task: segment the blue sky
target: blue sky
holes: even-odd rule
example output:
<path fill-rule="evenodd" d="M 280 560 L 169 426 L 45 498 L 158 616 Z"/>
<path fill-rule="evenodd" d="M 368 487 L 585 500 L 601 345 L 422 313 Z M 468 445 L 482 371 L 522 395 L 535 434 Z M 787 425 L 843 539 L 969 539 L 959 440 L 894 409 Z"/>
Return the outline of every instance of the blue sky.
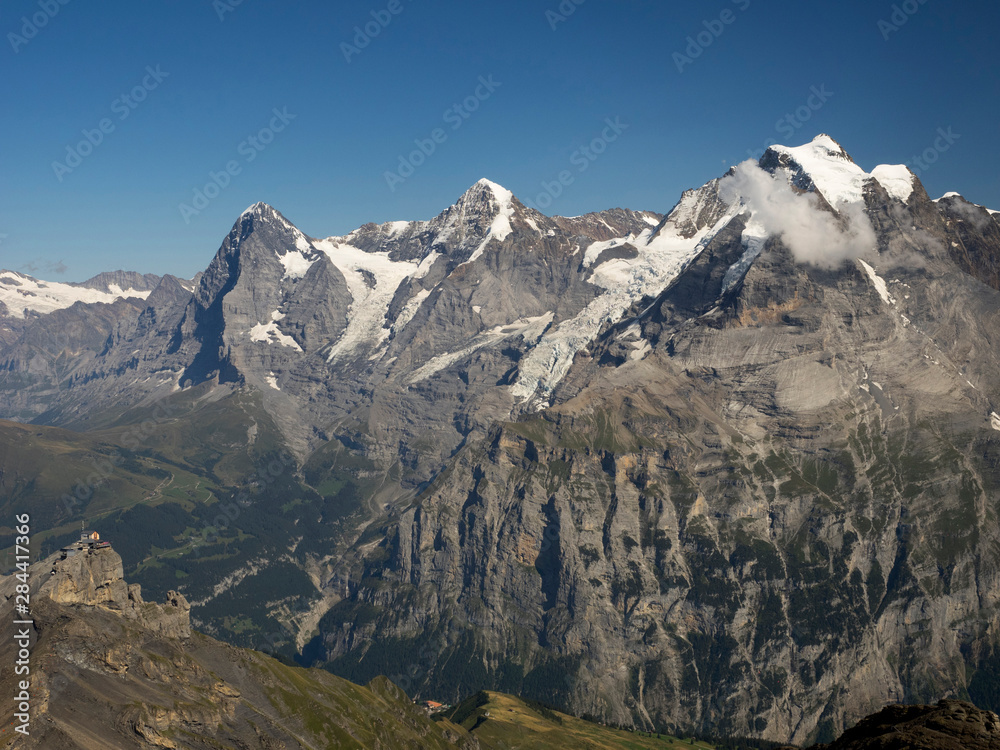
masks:
<path fill-rule="evenodd" d="M 840 141 L 862 167 L 906 162 L 939 144 L 939 128 L 954 135 L 921 175 L 933 198 L 954 189 L 973 201 L 1000 210 L 1000 59 L 993 34 L 1000 24 L 997 4 L 964 0 L 814 3 L 791 0 L 478 2 L 403 0 L 280 3 L 267 0 L 180 0 L 165 2 L 6 0 L 0 18 L 0 134 L 0 265 L 54 280 L 79 280 L 115 268 L 189 276 L 205 268 L 242 209 L 261 199 L 272 204 L 309 235 L 345 234 L 364 222 L 432 218 L 481 177 L 488 177 L 550 214 L 572 215 L 618 206 L 667 212 L 685 189 L 701 185 L 772 141 L 795 146 L 825 131 Z M 420 141 L 430 156 L 410 159 Z M 564 187 L 545 189 L 568 171 Z"/>

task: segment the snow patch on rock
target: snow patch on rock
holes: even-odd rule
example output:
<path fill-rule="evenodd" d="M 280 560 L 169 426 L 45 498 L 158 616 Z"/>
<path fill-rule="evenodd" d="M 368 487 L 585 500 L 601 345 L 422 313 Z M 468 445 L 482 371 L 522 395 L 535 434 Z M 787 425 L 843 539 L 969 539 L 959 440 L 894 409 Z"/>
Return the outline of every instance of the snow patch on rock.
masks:
<path fill-rule="evenodd" d="M 878 275 L 874 268 L 863 260 L 858 260 L 865 271 L 879 295 L 886 304 L 895 304 L 895 300 L 889 293 L 887 285 L 884 279 Z"/>
<path fill-rule="evenodd" d="M 727 293 L 747 272 L 752 264 L 763 250 L 769 235 L 764 226 L 760 223 L 751 219 L 747 224 L 742 234 L 742 242 L 746 250 L 739 260 L 728 269 L 724 277 L 722 285 L 722 292 Z"/>
<path fill-rule="evenodd" d="M 256 342 L 278 344 L 295 350 L 301 353 L 302 349 L 295 339 L 280 331 L 277 323 L 286 316 L 276 310 L 271 313 L 271 320 L 266 323 L 259 323 L 252 327 L 249 332 L 250 340 Z"/>
<path fill-rule="evenodd" d="M 393 332 L 401 331 L 414 317 L 423 303 L 431 295 L 431 290 L 424 289 L 417 292 L 414 296 L 409 299 L 400 312 L 392 327 Z"/>
<path fill-rule="evenodd" d="M 891 196 L 903 202 L 908 201 L 914 190 L 914 174 L 904 165 L 878 165 L 871 174 Z"/>
<path fill-rule="evenodd" d="M 541 316 L 520 319 L 504 326 L 499 326 L 479 334 L 465 347 L 459 350 L 434 357 L 415 371 L 408 380 L 411 385 L 428 378 L 434 374 L 469 356 L 478 350 L 507 338 L 518 336 L 528 341 L 537 341 L 552 321 L 555 313 L 549 312 Z"/>
<path fill-rule="evenodd" d="M 631 259 L 614 259 L 601 264 L 588 281 L 606 290 L 577 315 L 551 328 L 521 362 L 517 381 L 509 389 L 514 398 L 522 402 L 535 398 L 538 406 L 548 402 L 547 397 L 567 373 L 577 352 L 589 344 L 605 326 L 617 323 L 637 301 L 660 294 L 731 220 L 735 214 L 730 212 L 713 227 L 703 229 L 689 240 L 666 228 L 654 236 L 652 227 L 630 241 L 640 255 Z M 622 243 L 630 238 L 620 238 Z"/>
<path fill-rule="evenodd" d="M 471 263 L 480 257 L 485 251 L 487 245 L 493 240 L 503 242 L 513 231 L 511 222 L 514 212 L 512 192 L 493 182 L 483 179 L 476 184 L 489 187 L 498 206 L 498 212 L 491 225 L 486 236 L 478 247 L 469 258 L 467 262 Z"/>

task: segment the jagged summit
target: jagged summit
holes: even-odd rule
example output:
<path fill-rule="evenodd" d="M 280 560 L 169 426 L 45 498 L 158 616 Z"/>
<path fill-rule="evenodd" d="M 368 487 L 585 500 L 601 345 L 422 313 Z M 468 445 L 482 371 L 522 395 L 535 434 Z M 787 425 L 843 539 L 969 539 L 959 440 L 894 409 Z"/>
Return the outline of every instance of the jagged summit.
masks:
<path fill-rule="evenodd" d="M 512 192 L 501 186 L 483 177 L 473 185 L 453 204 L 452 208 L 458 207 L 462 209 L 464 214 L 479 213 L 493 217 L 500 213 L 513 211 L 513 205 L 516 200 Z M 517 200 L 518 206 L 522 205 Z"/>
<path fill-rule="evenodd" d="M 263 215 L 271 213 L 278 213 L 276 209 L 266 202 L 258 201 L 250 206 L 242 212 L 241 217 L 251 215 Z"/>
<path fill-rule="evenodd" d="M 486 178 L 481 178 L 474 184 L 470 190 L 483 187 L 490 189 L 499 199 L 505 195 L 508 199 L 512 192 L 501 185 Z"/>
<path fill-rule="evenodd" d="M 83 282 L 71 283 L 71 285 L 120 295 L 124 290 L 137 291 L 152 291 L 157 287 L 161 280 L 160 276 L 152 274 L 142 274 L 131 271 L 117 270 L 109 272 L 103 272 L 92 277 Z"/>
<path fill-rule="evenodd" d="M 821 148 L 841 157 L 853 162 L 853 159 L 840 142 L 835 139 L 831 136 L 825 133 L 820 133 L 811 140 L 809 145 L 817 148 Z"/>

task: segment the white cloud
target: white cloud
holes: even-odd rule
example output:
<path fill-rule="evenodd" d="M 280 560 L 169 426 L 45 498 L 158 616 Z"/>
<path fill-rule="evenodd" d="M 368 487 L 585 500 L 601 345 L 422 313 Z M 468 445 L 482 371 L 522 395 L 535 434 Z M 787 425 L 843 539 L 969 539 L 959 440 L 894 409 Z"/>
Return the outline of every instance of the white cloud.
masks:
<path fill-rule="evenodd" d="M 984 231 L 991 225 L 991 217 L 989 212 L 981 206 L 967 202 L 960 197 L 948 202 L 947 209 L 974 226 L 979 231 Z"/>
<path fill-rule="evenodd" d="M 730 203 L 742 202 L 751 210 L 754 220 L 762 225 L 769 235 L 779 237 L 792 253 L 795 261 L 834 269 L 845 261 L 871 255 L 877 247 L 876 235 L 861 203 L 852 203 L 838 206 L 839 216 L 821 208 L 815 194 L 797 194 L 785 180 L 775 178 L 749 159 L 735 168 L 734 174 L 725 178 L 720 187 L 723 199 Z"/>

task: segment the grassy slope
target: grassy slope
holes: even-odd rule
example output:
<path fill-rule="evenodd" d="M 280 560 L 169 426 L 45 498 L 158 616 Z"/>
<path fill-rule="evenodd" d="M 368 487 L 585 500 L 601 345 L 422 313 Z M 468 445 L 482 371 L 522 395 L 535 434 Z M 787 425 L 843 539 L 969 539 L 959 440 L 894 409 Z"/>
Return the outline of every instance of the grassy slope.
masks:
<path fill-rule="evenodd" d="M 83 508 L 92 517 L 134 504 L 153 494 L 169 475 L 165 467 L 153 461 L 124 456 L 114 444 L 97 437 L 54 428 L 0 421 L 0 512 L 5 520 L 18 513 L 30 513 L 34 520 L 33 526 L 39 532 L 49 531 L 79 516 Z M 101 471 L 113 456 L 122 456 L 114 472 Z M 10 534 L 9 527 L 0 527 L 0 534 Z M 66 503 L 65 496 L 70 496 L 78 502 Z"/>
<path fill-rule="evenodd" d="M 460 726 L 472 732 L 484 748 L 499 750 L 531 749 L 536 750 L 619 750 L 663 750 L 700 748 L 710 750 L 712 746 L 664 735 L 630 732 L 611 728 L 538 706 L 533 706 L 516 697 L 499 693 L 485 692 L 487 702 L 469 711 L 471 704 L 467 701 L 442 716 L 462 719 Z"/>
<path fill-rule="evenodd" d="M 199 749 L 254 746 L 300 748 L 407 748 L 433 750 L 462 747 L 469 733 L 453 725 L 433 723 L 393 685 L 383 678 L 365 686 L 355 685 L 323 671 L 288 667 L 256 651 L 235 649 L 198 633 L 187 642 L 161 638 L 101 608 L 85 611 L 75 607 L 36 607 L 36 617 L 47 624 L 32 654 L 32 665 L 41 671 L 33 678 L 32 737 L 27 743 L 11 731 L 0 733 L 0 747 L 89 749 L 99 747 L 135 748 L 156 745 Z M 14 676 L 9 671 L 0 681 L 5 694 L 14 695 Z M 0 718 L 8 728 L 12 719 L 13 703 L 0 709 Z M 12 661 L 13 645 L 3 643 L 0 654 Z"/>

